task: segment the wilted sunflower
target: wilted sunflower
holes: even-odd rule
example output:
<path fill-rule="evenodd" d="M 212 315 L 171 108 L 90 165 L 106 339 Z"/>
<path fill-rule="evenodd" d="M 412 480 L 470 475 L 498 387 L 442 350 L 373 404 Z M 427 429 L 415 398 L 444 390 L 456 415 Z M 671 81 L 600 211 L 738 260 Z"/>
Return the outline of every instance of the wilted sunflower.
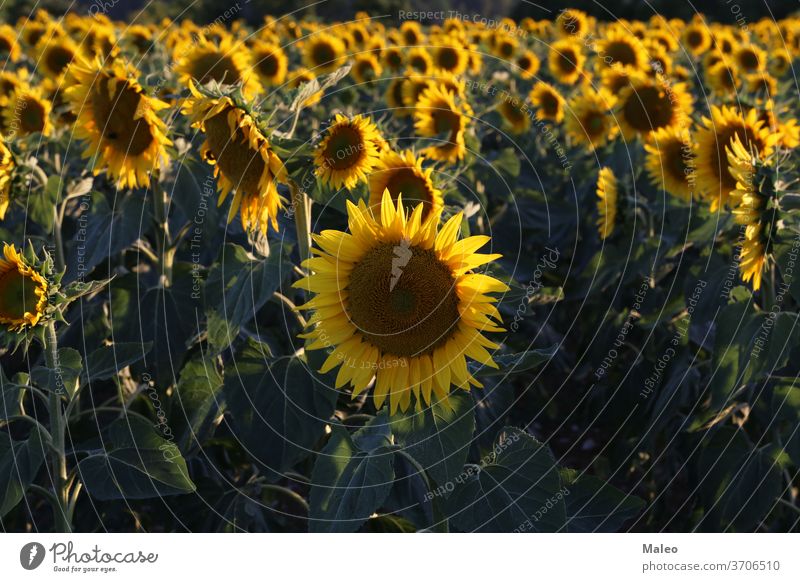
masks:
<path fill-rule="evenodd" d="M 616 136 L 618 128 L 610 112 L 615 102 L 614 97 L 603 89 L 597 92 L 587 88 L 580 94 L 570 99 L 565 118 L 565 128 L 568 134 L 578 143 L 584 144 L 587 148 L 592 149 L 603 145 Z"/>
<path fill-rule="evenodd" d="M 234 103 L 230 97 L 206 97 L 191 83 L 192 94 L 184 107 L 184 113 L 190 117 L 192 125 L 205 133 L 206 139 L 200 149 L 201 157 L 213 166 L 220 193 L 218 204 L 222 204 L 231 191 L 236 190 L 226 221 L 231 222 L 238 211 L 244 228 L 249 231 L 259 230 L 264 235 L 270 225 L 278 231 L 277 215 L 283 204 L 277 189 L 277 183 L 285 183 L 287 179 L 286 171 L 281 161 L 271 148 L 269 141 L 249 112 Z"/>
<path fill-rule="evenodd" d="M 669 83 L 660 79 L 655 79 L 642 73 L 634 73 L 629 80 L 629 85 L 620 92 L 616 112 L 620 129 L 625 139 L 633 139 L 638 135 L 646 138 L 651 132 L 664 127 L 675 127 L 685 123 L 692 112 L 692 99 L 684 83 Z"/>
<path fill-rule="evenodd" d="M 455 95 L 436 85 L 425 90 L 421 96 L 414 111 L 415 129 L 420 136 L 431 138 L 439 138 L 440 142 L 423 150 L 424 155 L 432 159 L 449 163 L 455 163 L 464 158 L 466 151 L 465 134 L 468 121 L 468 110 L 465 105 L 458 105 Z"/>
<path fill-rule="evenodd" d="M 529 50 L 525 50 L 516 60 L 516 66 L 520 76 L 523 79 L 530 79 L 536 76 L 539 71 L 541 65 L 540 60 L 536 55 L 536 54 Z"/>
<path fill-rule="evenodd" d="M 26 262 L 22 254 L 17 251 L 14 245 L 4 244 L 3 253 L 4 258 L 0 258 L 0 324 L 5 325 L 9 331 L 16 331 L 35 326 L 41 319 L 47 306 L 47 297 L 48 285 L 47 281 L 42 275 Z"/>
<path fill-rule="evenodd" d="M 369 117 L 357 115 L 352 119 L 336 113 L 334 121 L 327 129 L 323 138 L 316 149 L 315 156 L 316 173 L 320 180 L 334 188 L 353 188 L 360 182 L 365 181 L 377 162 L 383 139 L 378 129 Z"/>
<path fill-rule="evenodd" d="M 13 174 L 15 167 L 14 159 L 12 154 L 0 134 L 0 220 L 4 219 L 10 203 L 10 197 Z"/>
<path fill-rule="evenodd" d="M 741 142 L 737 135 L 726 151 L 730 174 L 736 182 L 735 188 L 730 192 L 730 206 L 736 222 L 745 226 L 744 242 L 742 244 L 739 267 L 744 283 L 752 280 L 753 290 L 759 290 L 761 283 L 761 279 L 766 263 L 766 240 L 763 215 L 767 202 L 767 197 L 761 194 L 756 183 L 755 159 Z"/>
<path fill-rule="evenodd" d="M 424 156 L 417 157 L 409 150 L 397 153 L 391 150 L 387 150 L 382 153 L 376 166 L 369 177 L 369 186 L 370 192 L 369 205 L 376 214 L 379 210 L 384 192 L 388 191 L 394 203 L 401 197 L 408 214 L 419 204 L 423 204 L 422 221 L 426 220 L 431 213 L 439 213 L 443 205 L 443 199 L 442 192 L 434 186 L 431 176 L 433 168 L 423 169 Z"/>
<path fill-rule="evenodd" d="M 564 110 L 565 100 L 555 87 L 545 82 L 539 81 L 534 86 L 529 95 L 529 99 L 536 109 L 536 118 L 549 120 L 558 123 L 562 121 L 564 117 Z"/>
<path fill-rule="evenodd" d="M 171 142 L 166 135 L 166 126 L 156 113 L 168 107 L 166 103 L 147 95 L 135 77 L 137 71 L 119 61 L 104 64 L 96 60 L 91 66 L 74 65 L 69 69 L 70 85 L 65 91 L 65 97 L 79 115 L 74 130 L 77 137 L 86 141 L 88 145 L 82 156 L 93 160 L 95 176 L 105 168 L 121 188 L 148 187 L 150 182 L 149 172 L 162 169 L 169 163 L 166 148 Z"/>
<path fill-rule="evenodd" d="M 283 84 L 286 78 L 288 69 L 288 59 L 282 48 L 278 45 L 261 41 L 257 41 L 252 48 L 251 52 L 254 68 L 264 86 L 277 86 Z"/>
<path fill-rule="evenodd" d="M 306 65 L 314 74 L 320 75 L 332 72 L 338 68 L 344 63 L 346 48 L 342 41 L 334 35 L 322 32 L 312 34 L 303 47 L 303 58 Z"/>
<path fill-rule="evenodd" d="M 314 80 L 316 77 L 310 70 L 301 67 L 296 70 L 289 73 L 289 77 L 288 86 L 293 89 L 297 89 L 301 86 Z M 321 90 L 312 94 L 304 101 L 303 106 L 308 107 L 312 106 L 320 102 L 325 92 Z"/>
<path fill-rule="evenodd" d="M 726 154 L 726 148 L 730 147 L 737 135 L 746 148 L 754 150 L 762 159 L 771 154 L 775 145 L 780 139 L 780 134 L 771 132 L 759 118 L 757 109 L 749 109 L 745 115 L 740 114 L 734 108 L 711 106 L 711 118 L 703 118 L 702 125 L 695 134 L 698 191 L 711 203 L 712 212 L 727 203 L 730 192 L 736 188 L 736 181 L 729 171 Z"/>
<path fill-rule="evenodd" d="M 645 70 L 648 66 L 648 56 L 640 40 L 621 27 L 612 27 L 606 33 L 605 37 L 597 42 L 596 49 L 600 62 L 609 67 L 617 64 L 637 70 Z"/>
<path fill-rule="evenodd" d="M 21 55 L 21 48 L 17 38 L 17 33 L 14 28 L 7 24 L 2 24 L 0 27 L 0 56 L 7 58 L 14 62 L 18 61 Z"/>
<path fill-rule="evenodd" d="M 672 195 L 689 203 L 694 187 L 696 166 L 694 149 L 689 131 L 681 128 L 661 128 L 651 134 L 649 143 L 644 146 L 647 153 L 645 164 L 651 183 Z"/>
<path fill-rule="evenodd" d="M 531 120 L 529 116 L 527 106 L 518 99 L 511 97 L 511 95 L 507 94 L 501 97 L 498 110 L 505 124 L 511 133 L 515 135 L 520 135 L 528 131 L 531 125 Z"/>
<path fill-rule="evenodd" d="M 174 70 L 183 84 L 188 87 L 193 79 L 202 86 L 214 82 L 227 85 L 241 84 L 243 93 L 247 99 L 252 98 L 259 92 L 258 82 L 251 66 L 250 56 L 243 44 L 226 34 L 218 44 L 202 35 L 198 36 L 196 40 L 188 39 L 175 47 L 176 66 Z"/>
<path fill-rule="evenodd" d="M 583 68 L 586 58 L 581 49 L 581 43 L 569 39 L 565 39 L 553 43 L 550 47 L 548 60 L 550 72 L 555 80 L 563 84 L 570 85 L 574 84 L 583 75 Z"/>
<path fill-rule="evenodd" d="M 462 214 L 455 215 L 437 232 L 441 213 L 431 213 L 423 220 L 423 206 L 419 205 L 408 215 L 400 199 L 395 206 L 388 192 L 383 197 L 380 212 L 374 215 L 363 201 L 357 206 L 348 201 L 349 233 L 329 230 L 313 237 L 321 250 L 314 249 L 318 256 L 303 262 L 314 273 L 296 282 L 295 286 L 317 294 L 301 308 L 315 310 L 308 324 L 314 328 L 302 336 L 308 339 L 306 350 L 334 348 L 319 371 L 325 373 L 339 366 L 335 387 L 353 386 L 353 397 L 367 389 L 373 378 L 377 378 L 373 391 L 375 406 L 380 409 L 388 399 L 391 414 L 409 408 L 413 398 L 418 409 L 439 399 L 447 399 L 451 385 L 467 390 L 480 384 L 468 370 L 466 357 L 491 367 L 497 367 L 487 349 L 497 349 L 498 345 L 484 337 L 483 332 L 500 332 L 501 316 L 493 304 L 497 300 L 486 293 L 506 292 L 509 287 L 494 278 L 471 271 L 501 256 L 474 252 L 490 241 L 488 236 L 475 236 L 458 241 Z"/>
<path fill-rule="evenodd" d="M 617 213 L 618 185 L 618 181 L 612 170 L 607 167 L 602 167 L 598 174 L 596 194 L 598 198 L 597 203 L 597 208 L 599 217 L 597 221 L 598 231 L 601 239 L 605 239 L 613 233 Z"/>
<path fill-rule="evenodd" d="M 357 56 L 354 60 L 351 71 L 352 75 L 358 84 L 371 84 L 382 76 L 382 68 L 378 58 L 373 54 L 365 53 Z"/>
<path fill-rule="evenodd" d="M 50 122 L 51 102 L 44 97 L 42 88 L 24 85 L 17 88 L 10 96 L 8 102 L 3 111 L 3 124 L 7 134 L 23 137 L 36 133 L 44 135 L 49 135 L 52 129 L 52 123 Z"/>

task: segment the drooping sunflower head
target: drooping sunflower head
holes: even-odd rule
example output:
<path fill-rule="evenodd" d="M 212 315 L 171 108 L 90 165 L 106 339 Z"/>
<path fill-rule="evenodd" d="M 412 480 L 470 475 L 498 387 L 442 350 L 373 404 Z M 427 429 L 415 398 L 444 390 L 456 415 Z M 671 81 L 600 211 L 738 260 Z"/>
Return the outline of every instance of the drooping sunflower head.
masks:
<path fill-rule="evenodd" d="M 523 134 L 529 130 L 531 125 L 531 121 L 528 108 L 520 99 L 513 97 L 509 94 L 505 94 L 500 99 L 498 110 L 508 131 L 515 135 L 519 135 Z"/>
<path fill-rule="evenodd" d="M 194 79 L 201 87 L 213 82 L 222 85 L 234 85 L 241 84 L 243 94 L 248 98 L 254 97 L 259 91 L 258 83 L 251 67 L 250 56 L 242 43 L 234 39 L 229 35 L 224 35 L 219 43 L 210 40 L 203 35 L 199 35 L 194 40 L 188 39 L 175 47 L 175 71 L 184 85 L 189 86 Z"/>
<path fill-rule="evenodd" d="M 98 60 L 86 66 L 72 65 L 69 70 L 69 85 L 65 92 L 65 98 L 79 115 L 74 130 L 77 137 L 88 143 L 82 157 L 93 160 L 94 173 L 98 174 L 105 169 L 121 188 L 149 187 L 149 173 L 164 168 L 168 163 L 167 147 L 172 143 L 167 137 L 165 124 L 158 116 L 158 112 L 169 106 L 165 103 L 148 95 L 136 79 L 137 71 L 119 60 L 104 64 Z"/>
<path fill-rule="evenodd" d="M 262 83 L 266 86 L 277 86 L 285 82 L 288 70 L 288 58 L 282 48 L 278 45 L 261 41 L 257 41 L 252 48 L 251 51 L 254 67 Z"/>
<path fill-rule="evenodd" d="M 618 64 L 624 67 L 629 67 L 635 70 L 645 70 L 648 66 L 648 56 L 640 40 L 621 27 L 610 27 L 606 34 L 596 45 L 596 50 L 599 58 L 598 62 L 608 67 Z"/>
<path fill-rule="evenodd" d="M 5 325 L 9 331 L 19 331 L 36 325 L 41 320 L 47 306 L 48 283 L 44 276 L 27 263 L 22 254 L 12 245 L 4 244 L 3 256 L 0 260 L 0 324 Z"/>
<path fill-rule="evenodd" d="M 315 33 L 308 39 L 303 47 L 303 57 L 305 65 L 317 75 L 329 73 L 340 67 L 344 62 L 346 48 L 343 42 L 339 37 L 324 32 Z"/>
<path fill-rule="evenodd" d="M 736 188 L 736 180 L 729 171 L 726 156 L 726 148 L 730 147 L 735 137 L 739 138 L 747 149 L 756 152 L 762 159 L 770 155 L 781 137 L 779 133 L 773 133 L 758 117 L 758 110 L 750 109 L 744 115 L 733 108 L 711 106 L 711 118 L 703 118 L 702 125 L 695 134 L 698 193 L 711 202 L 712 212 L 727 203 L 730 192 Z"/>
<path fill-rule="evenodd" d="M 386 150 L 381 155 L 376 166 L 369 177 L 369 187 L 370 193 L 369 204 L 375 214 L 379 211 L 384 193 L 388 191 L 394 203 L 401 199 L 408 214 L 418 205 L 422 203 L 422 221 L 426 220 L 430 214 L 440 212 L 443 205 L 443 199 L 442 192 L 436 188 L 431 177 L 433 168 L 423 169 L 424 157 L 415 155 L 412 151 L 408 150 L 401 152 Z"/>
<path fill-rule="evenodd" d="M 368 53 L 364 53 L 357 56 L 354 60 L 351 71 L 352 75 L 358 84 L 372 84 L 381 77 L 382 71 L 382 67 L 379 60 L 374 54 Z"/>
<path fill-rule="evenodd" d="M 615 102 L 615 98 L 603 89 L 597 91 L 587 88 L 582 93 L 570 99 L 565 118 L 565 128 L 567 132 L 576 143 L 583 144 L 590 150 L 603 145 L 614 138 L 618 131 L 618 127 L 611 114 L 611 110 Z"/>
<path fill-rule="evenodd" d="M 475 236 L 458 241 L 462 215 L 453 216 L 439 231 L 440 212 L 432 212 L 423 220 L 423 204 L 408 214 L 400 199 L 395 204 L 387 191 L 382 199 L 380 212 L 373 213 L 363 201 L 357 206 L 348 201 L 349 233 L 331 230 L 315 236 L 317 257 L 307 260 L 304 265 L 312 274 L 296 282 L 295 286 L 316 294 L 304 307 L 315 311 L 309 321 L 310 331 L 305 334 L 307 350 L 334 348 L 320 369 L 323 374 L 339 366 L 335 387 L 352 386 L 354 397 L 367 389 L 375 377 L 373 395 L 376 408 L 381 408 L 388 401 L 391 413 L 407 410 L 413 399 L 418 408 L 448 396 L 452 385 L 464 389 L 480 385 L 467 368 L 467 357 L 492 367 L 497 367 L 488 351 L 499 346 L 483 336 L 483 332 L 500 332 L 500 316 L 489 293 L 506 291 L 508 287 L 496 279 L 472 270 L 500 256 L 474 252 L 490 241 L 489 237 Z"/>
<path fill-rule="evenodd" d="M 289 77 L 288 86 L 293 89 L 296 89 L 314 80 L 316 77 L 311 71 L 303 67 L 301 67 L 289 73 Z M 325 92 L 321 90 L 312 94 L 304 101 L 303 106 L 306 107 L 310 107 L 320 102 Z"/>
<path fill-rule="evenodd" d="M 522 79 L 533 79 L 539 71 L 541 65 L 540 60 L 536 54 L 530 50 L 526 50 L 517 57 L 515 64 L 518 72 Z"/>
<path fill-rule="evenodd" d="M 553 43 L 550 47 L 548 59 L 550 73 L 557 81 L 563 84 L 571 85 L 580 79 L 583 73 L 583 69 L 586 58 L 581 49 L 581 43 L 570 39 L 564 39 Z"/>
<path fill-rule="evenodd" d="M 629 85 L 620 92 L 617 110 L 617 116 L 623 136 L 627 139 L 632 139 L 638 136 L 647 137 L 651 132 L 664 127 L 674 127 L 680 125 L 692 114 L 692 99 L 684 84 L 666 82 L 659 78 L 653 78 L 642 73 L 636 73 L 631 76 Z"/>
<path fill-rule="evenodd" d="M 257 230 L 265 235 L 270 225 L 278 231 L 277 215 L 284 204 L 277 188 L 277 183 L 286 183 L 287 175 L 283 164 L 271 147 L 268 139 L 250 112 L 227 96 L 215 97 L 205 95 L 191 83 L 191 95 L 184 107 L 184 113 L 189 116 L 192 125 L 204 132 L 206 138 L 200 150 L 202 158 L 209 164 L 214 166 L 214 174 L 218 181 L 220 206 L 231 191 L 236 190 L 227 218 L 229 224 L 239 211 L 243 227 L 250 232 Z"/>
<path fill-rule="evenodd" d="M 351 189 L 361 182 L 366 182 L 368 175 L 377 163 L 383 140 L 378 129 L 369 117 L 358 115 L 352 118 L 337 114 L 333 122 L 326 131 L 315 152 L 315 162 L 316 172 L 321 181 L 337 189 L 343 187 Z"/>
<path fill-rule="evenodd" d="M 596 193 L 597 199 L 598 220 L 597 221 L 598 231 L 601 239 L 607 239 L 613 232 L 617 215 L 618 191 L 618 180 L 610 167 L 602 167 L 598 174 Z"/>
<path fill-rule="evenodd" d="M 536 109 L 536 115 L 538 119 L 546 119 L 558 123 L 562 121 L 564 117 L 564 107 L 566 102 L 564 98 L 554 86 L 539 80 L 534 86 L 529 95 L 529 99 Z"/>
<path fill-rule="evenodd" d="M 50 135 L 52 128 L 52 124 L 50 120 L 50 113 L 53 105 L 44 95 L 41 87 L 30 87 L 25 85 L 16 88 L 9 98 L 7 104 L 3 110 L 3 125 L 5 132 L 9 135 L 24 137 L 32 134 L 39 133 L 43 135 Z"/>
<path fill-rule="evenodd" d="M 7 24 L 2 24 L 0 27 L 0 58 L 5 58 L 9 59 L 13 62 L 18 62 L 22 52 L 17 33 L 14 28 Z"/>
<path fill-rule="evenodd" d="M 4 219 L 10 203 L 11 189 L 14 171 L 16 166 L 13 155 L 0 134 L 0 222 Z"/>
<path fill-rule="evenodd" d="M 646 160 L 646 167 L 651 183 L 672 195 L 687 202 L 691 200 L 694 188 L 696 167 L 694 147 L 688 129 L 671 127 L 659 129 L 651 134 L 649 142 L 644 146 L 647 153 Z"/>
<path fill-rule="evenodd" d="M 464 104 L 459 104 L 455 95 L 447 91 L 439 85 L 435 85 L 426 89 L 421 95 L 414 111 L 415 129 L 420 136 L 436 139 L 436 143 L 423 151 L 424 155 L 429 158 L 453 164 L 463 159 L 466 153 L 465 135 L 468 122 L 468 110 Z"/>

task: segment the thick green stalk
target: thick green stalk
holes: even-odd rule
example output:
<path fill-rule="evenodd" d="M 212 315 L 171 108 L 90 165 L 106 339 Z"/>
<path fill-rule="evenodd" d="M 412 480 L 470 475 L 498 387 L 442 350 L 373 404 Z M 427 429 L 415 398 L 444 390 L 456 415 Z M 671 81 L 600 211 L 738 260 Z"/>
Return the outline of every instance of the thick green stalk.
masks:
<path fill-rule="evenodd" d="M 58 533 L 71 532 L 71 525 L 67 516 L 68 496 L 68 481 L 65 445 L 65 418 L 62 411 L 60 394 L 63 390 L 56 379 L 49 388 L 49 403 L 50 431 L 52 439 L 52 450 L 51 455 L 52 473 L 51 471 L 55 501 L 53 505 L 55 529 Z M 54 379 L 59 372 L 58 347 L 54 321 L 49 321 L 46 326 L 45 357 L 46 365 Z"/>
<path fill-rule="evenodd" d="M 163 287 L 169 286 L 172 278 L 172 273 L 174 253 L 171 243 L 171 238 L 169 230 L 169 226 L 166 193 L 157 179 L 153 179 L 153 188 L 154 214 L 157 229 L 155 234 L 158 259 L 160 264 L 160 282 Z"/>
<path fill-rule="evenodd" d="M 311 228 L 310 219 L 312 202 L 310 198 L 294 181 L 290 181 L 291 202 L 293 206 L 295 222 L 299 251 L 301 262 L 311 257 Z"/>

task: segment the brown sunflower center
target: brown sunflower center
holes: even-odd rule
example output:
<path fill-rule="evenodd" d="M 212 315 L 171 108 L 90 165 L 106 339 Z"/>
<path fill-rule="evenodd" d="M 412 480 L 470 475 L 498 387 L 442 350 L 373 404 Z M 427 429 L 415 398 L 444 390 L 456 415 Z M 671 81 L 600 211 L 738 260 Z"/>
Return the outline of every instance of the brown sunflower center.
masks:
<path fill-rule="evenodd" d="M 191 64 L 191 75 L 202 84 L 208 83 L 210 81 L 215 81 L 219 83 L 234 84 L 241 80 L 241 75 L 233 60 L 230 56 L 215 52 L 209 52 L 195 58 Z"/>
<path fill-rule="evenodd" d="M 13 268 L 0 276 L 0 317 L 17 320 L 22 319 L 25 313 L 35 313 L 39 299 L 36 293 L 37 285 L 35 281 L 21 274 Z"/>
<path fill-rule="evenodd" d="M 503 114 L 506 118 L 508 120 L 513 123 L 519 123 L 525 121 L 525 116 L 519 107 L 517 107 L 512 103 L 507 101 L 503 103 L 502 111 L 503 109 Z"/>
<path fill-rule="evenodd" d="M 756 137 L 751 128 L 739 124 L 721 129 L 716 136 L 716 153 L 712 155 L 711 164 L 715 175 L 720 179 L 723 191 L 730 191 L 736 188 L 736 180 L 730 173 L 727 161 L 727 157 L 726 148 L 731 147 L 735 136 L 738 135 L 747 152 L 753 149 L 758 152 L 763 152 L 764 145 L 761 139 Z"/>
<path fill-rule="evenodd" d="M 557 61 L 557 65 L 560 71 L 565 74 L 573 73 L 577 68 L 577 58 L 574 52 L 570 50 L 565 50 L 558 55 Z"/>
<path fill-rule="evenodd" d="M 279 67 L 279 62 L 277 57 L 273 53 L 269 53 L 262 56 L 257 65 L 259 70 L 262 75 L 268 78 L 274 77 L 278 73 Z"/>
<path fill-rule="evenodd" d="M 752 70 L 757 68 L 759 64 L 758 58 L 754 51 L 749 49 L 745 49 L 739 52 L 739 61 L 741 66 L 746 70 Z"/>
<path fill-rule="evenodd" d="M 392 51 L 388 52 L 386 60 L 387 64 L 393 69 L 399 69 L 402 65 L 402 55 L 397 51 Z"/>
<path fill-rule="evenodd" d="M 324 155 L 327 162 L 333 169 L 340 170 L 345 170 L 357 164 L 365 155 L 366 145 L 362 133 L 357 129 L 348 125 L 344 125 L 338 127 L 333 130 L 325 146 Z"/>
<path fill-rule="evenodd" d="M 254 195 L 259 193 L 259 185 L 262 174 L 265 168 L 263 160 L 259 152 L 251 148 L 241 129 L 237 129 L 232 135 L 228 123 L 228 113 L 231 109 L 226 109 L 205 121 L 205 129 L 207 137 L 208 153 L 216 163 L 223 174 L 234 186 L 237 190 L 245 194 Z"/>
<path fill-rule="evenodd" d="M 140 109 L 142 96 L 133 88 L 126 83 L 118 85 L 116 94 L 111 94 L 109 90 L 110 79 L 105 79 L 92 96 L 92 106 L 96 125 L 102 131 L 104 139 L 113 144 L 116 150 L 132 156 L 140 155 L 151 145 L 154 139 L 149 123 L 142 117 Z"/>
<path fill-rule="evenodd" d="M 12 45 L 9 39 L 5 37 L 0 36 L 0 53 L 8 53 L 11 51 Z"/>
<path fill-rule="evenodd" d="M 440 68 L 447 70 L 454 70 L 458 65 L 459 58 L 458 57 L 458 53 L 456 49 L 452 47 L 441 47 L 438 52 L 438 63 Z"/>
<path fill-rule="evenodd" d="M 385 186 L 389 191 L 394 202 L 396 202 L 398 194 L 402 194 L 404 207 L 407 211 L 411 211 L 420 203 L 424 204 L 422 218 L 425 219 L 432 206 L 432 190 L 428 181 L 413 168 L 408 167 L 389 170 L 390 176 Z"/>
<path fill-rule="evenodd" d="M 448 134 L 452 137 L 461 129 L 461 118 L 459 114 L 451 109 L 443 107 L 443 108 L 433 110 L 432 115 L 435 133 L 439 135 Z"/>
<path fill-rule="evenodd" d="M 699 31 L 693 30 L 688 33 L 687 38 L 687 42 L 692 48 L 697 47 L 701 45 L 703 41 L 703 35 Z"/>
<path fill-rule="evenodd" d="M 329 65 L 336 59 L 336 53 L 333 47 L 326 42 L 319 42 L 314 45 L 312 52 L 312 59 L 315 65 L 322 67 Z"/>
<path fill-rule="evenodd" d="M 400 356 L 413 356 L 431 352 L 447 340 L 456 330 L 460 318 L 454 278 L 449 268 L 436 257 L 434 252 L 400 241 L 396 243 L 383 243 L 371 249 L 354 268 L 350 276 L 348 314 L 363 336 L 384 353 Z"/>
<path fill-rule="evenodd" d="M 684 147 L 684 144 L 678 141 L 673 141 L 664 147 L 663 156 L 665 170 L 671 174 L 673 179 L 680 181 L 686 181 L 693 170 L 694 166 L 694 162 L 689 151 L 689 146 Z"/>
<path fill-rule="evenodd" d="M 546 115 L 550 117 L 553 117 L 557 115 L 559 107 L 559 100 L 553 93 L 549 92 L 541 93 L 539 100 L 540 106 Z"/>
<path fill-rule="evenodd" d="M 507 58 L 511 56 L 514 52 L 514 48 L 512 44 L 507 42 L 500 43 L 499 52 L 501 56 Z"/>
<path fill-rule="evenodd" d="M 47 52 L 46 61 L 48 69 L 57 75 L 61 73 L 72 61 L 75 55 L 71 49 L 61 46 L 54 46 Z"/>
<path fill-rule="evenodd" d="M 531 59 L 527 56 L 521 56 L 518 60 L 517 64 L 519 68 L 523 71 L 528 71 L 532 67 L 532 63 Z"/>
<path fill-rule="evenodd" d="M 605 114 L 599 111 L 589 111 L 584 117 L 582 125 L 587 134 L 592 138 L 599 137 L 605 133 Z"/>
<path fill-rule="evenodd" d="M 613 63 L 619 62 L 623 65 L 634 65 L 637 63 L 636 52 L 629 42 L 620 40 L 607 43 L 605 49 L 606 55 L 611 61 Z"/>
<path fill-rule="evenodd" d="M 23 133 L 27 133 L 40 132 L 44 129 L 46 120 L 46 112 L 43 104 L 39 100 L 27 97 L 23 97 L 18 107 L 20 110 L 20 126 Z"/>
<path fill-rule="evenodd" d="M 416 55 L 411 58 L 410 62 L 410 66 L 414 69 L 420 72 L 426 72 L 428 67 L 428 61 L 423 57 L 419 55 Z"/>
<path fill-rule="evenodd" d="M 631 92 L 623 108 L 623 114 L 626 121 L 637 131 L 645 133 L 671 124 L 673 117 L 673 106 L 668 95 L 657 87 L 651 86 L 644 86 Z"/>

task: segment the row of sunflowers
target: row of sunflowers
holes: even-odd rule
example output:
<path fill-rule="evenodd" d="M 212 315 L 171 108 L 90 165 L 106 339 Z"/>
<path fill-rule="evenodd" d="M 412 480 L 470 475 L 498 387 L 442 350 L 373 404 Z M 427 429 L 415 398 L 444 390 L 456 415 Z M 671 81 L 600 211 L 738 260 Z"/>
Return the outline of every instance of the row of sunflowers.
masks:
<path fill-rule="evenodd" d="M 800 139 L 792 64 L 800 52 L 800 18 L 731 25 L 653 17 L 648 21 L 599 21 L 578 10 L 563 9 L 553 20 L 400 22 L 395 26 L 361 12 L 350 23 L 268 17 L 256 28 L 226 13 L 207 26 L 189 20 L 121 23 L 99 14 L 55 16 L 42 11 L 0 29 L 0 238 L 7 241 L 0 267 L 0 323 L 4 324 L 2 452 L 29 458 L 27 471 L 3 474 L 13 492 L 0 507 L 14 529 L 30 519 L 19 503 L 29 490 L 53 507 L 52 529 L 91 529 L 109 519 L 117 527 L 215 529 L 407 530 L 518 531 L 547 501 L 556 507 L 533 530 L 603 530 L 660 527 L 673 500 L 654 491 L 663 466 L 636 422 L 614 432 L 603 449 L 586 434 L 621 422 L 605 410 L 645 406 L 662 434 L 686 429 L 762 453 L 744 427 L 752 402 L 746 386 L 791 377 L 799 286 L 791 278 L 800 242 L 794 162 Z M 783 486 L 731 516 L 730 491 L 712 490 L 683 516 L 680 527 L 751 529 L 773 511 Z M 127 517 L 90 501 L 159 499 L 170 507 L 169 525 L 155 523 L 146 500 Z M 751 367 L 742 348 L 769 318 L 769 359 Z M 796 478 L 773 463 L 763 468 L 777 485 L 796 486 Z M 591 461 L 573 455 L 573 438 L 582 441 Z M 589 387 L 581 411 L 569 390 Z M 194 500 L 179 508 L 164 498 L 184 495 Z M 658 374 L 642 397 L 633 385 Z M 670 388 L 662 399 L 649 398 L 655 384 Z M 214 508 L 209 517 L 191 514 L 199 503 Z M 416 474 L 423 492 L 399 484 Z M 564 424 L 575 413 L 591 430 Z M 721 324 L 736 315 L 743 324 L 731 330 Z M 634 437 L 646 448 L 632 458 Z M 666 352 L 665 365 L 647 368 Z M 749 424 L 764 432 L 764 418 Z M 782 512 L 773 527 L 787 527 Z"/>

